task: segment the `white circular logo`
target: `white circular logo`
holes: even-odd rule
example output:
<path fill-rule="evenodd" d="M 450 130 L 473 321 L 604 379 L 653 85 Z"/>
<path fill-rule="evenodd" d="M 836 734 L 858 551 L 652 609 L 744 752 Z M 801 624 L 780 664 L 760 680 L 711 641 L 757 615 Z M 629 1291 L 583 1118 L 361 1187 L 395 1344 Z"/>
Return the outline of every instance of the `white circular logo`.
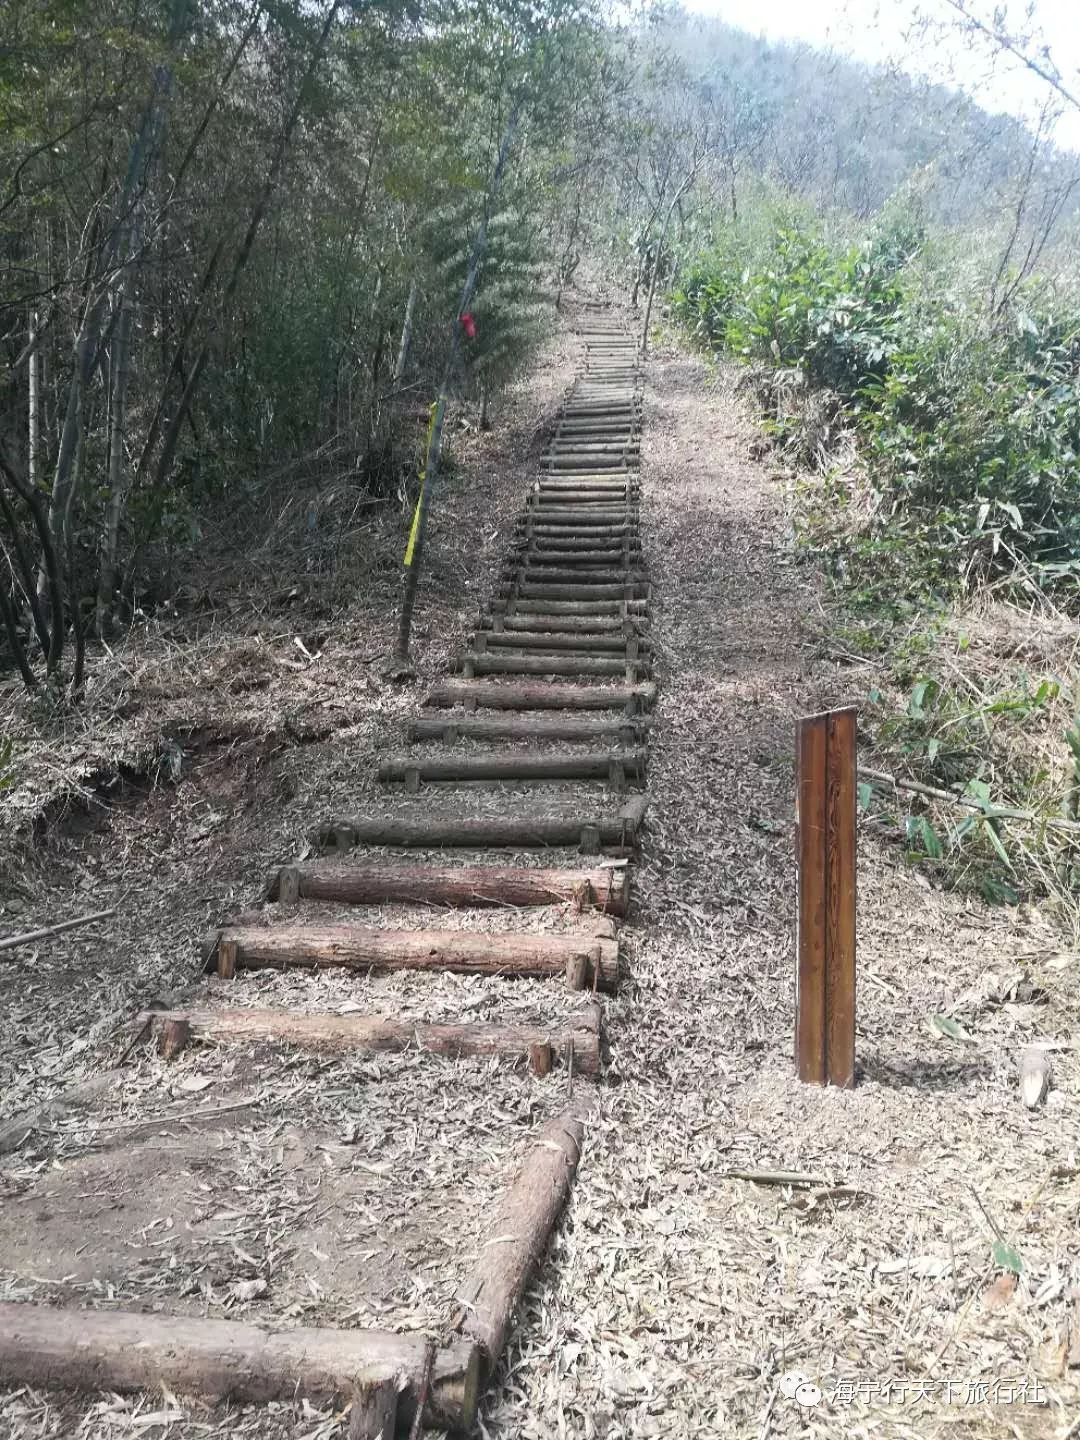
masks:
<path fill-rule="evenodd" d="M 786 1372 L 779 1379 L 779 1390 L 786 1399 L 795 1399 L 798 1390 L 810 1383 L 808 1377 L 800 1372 Z"/>
<path fill-rule="evenodd" d="M 804 1407 L 816 1406 L 822 1399 L 822 1390 L 810 1380 L 798 1386 L 795 1391 L 794 1398 L 798 1404 Z"/>

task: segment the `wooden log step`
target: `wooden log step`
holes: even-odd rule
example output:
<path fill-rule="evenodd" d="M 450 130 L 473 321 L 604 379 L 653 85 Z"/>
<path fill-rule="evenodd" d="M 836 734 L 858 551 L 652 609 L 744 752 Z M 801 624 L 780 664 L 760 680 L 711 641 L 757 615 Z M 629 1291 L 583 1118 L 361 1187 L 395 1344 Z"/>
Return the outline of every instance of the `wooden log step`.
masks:
<path fill-rule="evenodd" d="M 548 516 L 538 517 L 530 515 L 516 522 L 512 543 L 524 545 L 535 543 L 562 547 L 568 540 L 588 539 L 590 545 L 628 538 L 632 544 L 636 542 L 641 545 L 636 516 L 623 517 L 618 521 L 598 520 L 582 525 L 577 515 L 553 522 Z"/>
<path fill-rule="evenodd" d="M 266 898 L 279 900 L 283 885 L 293 884 L 299 899 L 357 904 L 414 903 L 461 907 L 502 906 L 528 907 L 567 903 L 593 906 L 618 917 L 626 914 L 629 897 L 629 869 L 624 866 L 589 869 L 478 865 L 443 867 L 401 863 L 328 865 L 316 863 L 280 867 L 272 876 Z M 464 734 L 466 725 L 496 727 L 509 722 L 460 718 L 455 724 Z M 414 721 L 415 726 L 431 725 L 434 732 L 417 738 L 441 738 L 442 721 Z M 498 734 L 495 728 L 475 733 Z"/>
<path fill-rule="evenodd" d="M 529 1281 L 547 1247 L 551 1233 L 568 1196 L 576 1174 L 583 1142 L 585 1108 L 579 1097 L 566 1111 L 544 1126 L 527 1155 L 518 1176 L 497 1207 L 475 1265 L 458 1290 L 463 1333 L 480 1343 L 485 1359 L 487 1376 L 493 1371 L 505 1345 L 515 1313 Z"/>
<path fill-rule="evenodd" d="M 396 1424 L 407 1429 L 412 1422 L 422 1390 L 427 1392 L 421 1419 L 425 1427 L 469 1431 L 475 1421 L 481 1378 L 480 1351 L 470 1339 L 437 1346 L 428 1376 L 428 1343 L 423 1334 L 399 1334 L 376 1330 L 297 1327 L 277 1330 L 233 1320 L 171 1317 L 149 1311 L 98 1310 L 0 1302 L 0 1386 L 92 1392 L 160 1392 L 164 1385 L 181 1395 L 259 1406 L 277 1400 L 292 1403 L 303 1397 L 318 1406 L 332 1407 L 353 1401 L 361 1387 L 385 1381 L 396 1389 Z"/>
<path fill-rule="evenodd" d="M 424 698 L 424 706 L 446 708 L 470 704 L 498 710 L 605 709 L 618 710 L 628 706 L 649 707 L 655 702 L 656 688 L 652 682 L 639 682 L 633 685 L 593 685 L 512 683 L 451 678 L 434 687 Z"/>
<path fill-rule="evenodd" d="M 207 935 L 202 945 L 206 968 L 213 967 L 221 944 L 236 945 L 236 969 L 335 968 L 392 971 L 443 971 L 461 974 L 495 974 L 517 978 L 545 978 L 566 973 L 568 962 L 585 960 L 587 983 L 611 990 L 618 984 L 618 941 L 592 935 L 538 935 L 515 932 L 496 933 L 434 930 L 394 930 L 345 925 L 306 925 L 258 927 L 224 927 Z"/>
<path fill-rule="evenodd" d="M 451 754 L 445 757 L 422 759 L 410 756 L 391 757 L 379 766 L 376 777 L 381 784 L 401 783 L 417 786 L 421 783 L 481 780 L 501 781 L 612 779 L 621 789 L 624 782 L 643 783 L 647 756 L 643 747 L 605 751 L 586 751 L 562 754 L 532 754 L 493 752 L 477 754 Z"/>
<path fill-rule="evenodd" d="M 416 742 L 439 740 L 449 745 L 461 738 L 535 740 L 558 740 L 578 742 L 590 742 L 602 737 L 617 737 L 629 744 L 640 742 L 652 722 L 644 718 L 619 715 L 610 718 L 532 717 L 528 719 L 497 717 L 459 717 L 449 720 L 422 717 L 410 723 L 407 738 Z"/>
<path fill-rule="evenodd" d="M 557 535 L 536 535 L 534 526 L 531 534 L 527 528 L 511 537 L 510 556 L 535 558 L 541 563 L 563 563 L 567 558 L 576 559 L 574 552 L 581 551 L 610 563 L 627 555 L 640 557 L 643 547 L 639 533 L 610 536 L 590 530 L 584 532 L 564 531 Z"/>
<path fill-rule="evenodd" d="M 552 1060 L 565 1065 L 572 1052 L 574 1072 L 594 1077 L 599 1074 L 601 1037 L 595 1025 L 549 1030 L 528 1026 L 457 1023 L 434 1024 L 393 1020 L 380 1015 L 341 1015 L 259 1008 L 197 1008 L 145 1012 L 139 1019 L 159 1034 L 169 1026 L 181 1028 L 188 1037 L 222 1043 L 264 1040 L 298 1045 L 310 1049 L 340 1052 L 378 1053 L 408 1051 L 414 1048 L 452 1058 L 504 1056 L 527 1062 L 533 1047 L 547 1046 Z"/>
<path fill-rule="evenodd" d="M 636 440 L 585 439 L 580 437 L 566 437 L 553 439 L 544 452 L 544 458 L 552 459 L 575 455 L 589 459 L 596 458 L 600 463 L 600 468 L 604 468 L 609 456 L 625 457 L 630 454 L 636 454 L 640 447 Z"/>
<path fill-rule="evenodd" d="M 556 504 L 561 497 L 567 497 L 568 503 L 604 503 L 621 506 L 627 503 L 640 504 L 640 485 L 639 472 L 635 470 L 626 472 L 614 472 L 606 483 L 594 473 L 553 471 L 541 473 L 528 494 L 526 503 Z"/>
<path fill-rule="evenodd" d="M 610 566 L 600 566 L 560 569 L 553 567 L 535 566 L 527 555 L 522 562 L 506 565 L 501 573 L 503 581 L 513 581 L 527 585 L 567 585 L 580 586 L 611 585 L 622 588 L 628 585 L 647 585 L 651 583 L 647 574 L 639 569 L 614 568 Z"/>
<path fill-rule="evenodd" d="M 517 521 L 514 542 L 520 544 L 534 543 L 561 547 L 570 546 L 583 542 L 586 548 L 602 543 L 629 538 L 631 545 L 637 544 L 640 548 L 640 539 L 636 521 L 629 524 L 600 524 L 579 528 L 573 523 L 549 524 L 546 518 L 542 521 L 531 518 Z"/>
<path fill-rule="evenodd" d="M 648 672 L 647 662 L 641 660 L 571 655 L 559 656 L 513 656 L 466 652 L 462 658 L 465 674 L 576 675 L 621 675 L 629 671 L 642 675 Z"/>
<path fill-rule="evenodd" d="M 623 454 L 609 456 L 579 452 L 556 452 L 548 451 L 541 457 L 540 464 L 541 472 L 576 472 L 585 473 L 594 472 L 627 473 L 631 467 L 629 457 Z"/>
<path fill-rule="evenodd" d="M 466 819 L 428 815 L 417 819 L 355 818 L 344 821 L 331 821 L 319 827 L 313 836 L 317 844 L 342 850 L 358 844 L 414 848 L 566 848 L 575 846 L 584 854 L 596 853 L 603 848 L 624 851 L 632 847 L 645 814 L 647 796 L 634 796 L 616 812 L 568 818 L 520 815 L 507 819 Z"/>
<path fill-rule="evenodd" d="M 535 482 L 529 497 L 533 504 L 557 504 L 562 499 L 568 499 L 573 502 L 623 504 L 629 499 L 640 502 L 640 484 L 635 471 L 633 475 L 620 476 L 607 483 L 602 483 L 594 476 L 569 475 L 543 476 Z"/>
<path fill-rule="evenodd" d="M 547 632 L 562 634 L 620 635 L 628 639 L 642 634 L 642 622 L 623 619 L 617 616 L 602 616 L 550 615 L 526 613 L 520 615 L 478 616 L 477 624 L 480 628 L 501 633 L 519 630 L 536 633 Z"/>
<path fill-rule="evenodd" d="M 501 585 L 497 593 L 508 598 L 512 594 L 527 600 L 560 601 L 617 600 L 622 598 L 629 592 L 632 598 L 641 598 L 641 592 L 649 589 L 649 581 L 605 584 L 601 583 L 591 584 L 582 581 L 572 584 L 543 583 L 540 579 L 516 586 Z"/>
<path fill-rule="evenodd" d="M 542 613 L 587 616 L 618 616 L 624 614 L 624 605 L 627 614 L 644 617 L 648 611 L 648 600 L 634 598 L 627 601 L 599 600 L 547 600 L 540 598 L 517 597 L 512 599 L 495 596 L 489 601 L 488 607 L 493 615 L 509 613 L 527 614 L 532 613 Z"/>
<path fill-rule="evenodd" d="M 593 528 L 603 532 L 609 525 L 630 525 L 634 534 L 638 534 L 639 509 L 636 501 L 631 500 L 614 506 L 610 501 L 596 502 L 564 501 L 557 505 L 529 504 L 519 516 L 517 524 L 520 537 L 528 539 L 539 529 L 561 528 L 575 534 L 589 533 Z"/>
<path fill-rule="evenodd" d="M 589 653 L 608 652 L 625 654 L 628 648 L 637 645 L 641 650 L 649 649 L 649 642 L 641 637 L 627 637 L 619 633 L 596 634 L 560 633 L 547 634 L 539 631 L 515 630 L 483 631 L 476 637 L 478 642 L 483 642 L 483 648 L 541 649 L 547 651 L 572 651 Z"/>
<path fill-rule="evenodd" d="M 597 565 L 612 565 L 628 562 L 643 570 L 644 564 L 640 547 L 625 547 L 616 545 L 606 550 L 539 550 L 533 546 L 524 547 L 514 553 L 528 565 L 547 569 L 568 566 L 579 566 L 586 570 Z"/>
<path fill-rule="evenodd" d="M 625 569 L 631 569 L 633 573 L 648 574 L 648 568 L 641 550 L 620 545 L 606 552 L 598 552 L 594 550 L 540 551 L 527 544 L 513 553 L 507 563 L 514 559 L 521 565 L 537 569 L 538 579 L 562 568 L 573 568 L 576 575 L 587 574 L 598 567 Z"/>
<path fill-rule="evenodd" d="M 624 513 L 628 510 L 640 509 L 640 501 L 635 491 L 627 490 L 621 493 L 606 492 L 593 492 L 578 489 L 570 490 L 565 489 L 552 493 L 542 490 L 531 492 L 524 509 L 541 519 L 551 509 L 587 507 L 590 511 L 596 506 Z"/>

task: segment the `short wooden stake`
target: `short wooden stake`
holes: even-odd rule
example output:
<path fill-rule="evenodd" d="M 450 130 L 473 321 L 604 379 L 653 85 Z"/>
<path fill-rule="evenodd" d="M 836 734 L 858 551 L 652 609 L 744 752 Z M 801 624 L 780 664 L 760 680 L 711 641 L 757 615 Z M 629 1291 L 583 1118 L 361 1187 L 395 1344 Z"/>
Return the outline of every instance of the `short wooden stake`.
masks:
<path fill-rule="evenodd" d="M 568 958 L 566 969 L 566 975 L 567 985 L 570 990 L 579 991 L 585 988 L 588 975 L 587 961 L 585 955 L 577 954 Z"/>
<path fill-rule="evenodd" d="M 359 1382 L 350 1409 L 349 1440 L 393 1440 L 396 1429 L 398 1405 L 398 1391 L 393 1379 L 369 1383 Z"/>
<path fill-rule="evenodd" d="M 856 711 L 847 709 L 801 718 L 797 731 L 797 797 L 798 943 L 796 1005 L 796 1069 L 803 1082 L 851 1087 L 854 1083 L 856 852 Z"/>
<path fill-rule="evenodd" d="M 160 1053 L 165 1060 L 172 1060 L 184 1049 L 190 1037 L 190 1026 L 186 1020 L 172 1019 L 165 1022 L 160 1033 L 158 1048 Z"/>
<path fill-rule="evenodd" d="M 544 1042 L 529 1045 L 529 1068 L 534 1075 L 541 1077 L 548 1075 L 552 1069 L 553 1061 L 553 1049 L 550 1043 Z"/>
<path fill-rule="evenodd" d="M 284 904 L 294 904 L 298 902 L 300 897 L 300 884 L 301 878 L 299 869 L 294 866 L 282 867 L 279 873 L 278 886 L 278 902 Z"/>
<path fill-rule="evenodd" d="M 218 941 L 217 954 L 217 973 L 220 978 L 227 979 L 234 979 L 236 974 L 239 944 L 236 940 L 222 939 Z"/>

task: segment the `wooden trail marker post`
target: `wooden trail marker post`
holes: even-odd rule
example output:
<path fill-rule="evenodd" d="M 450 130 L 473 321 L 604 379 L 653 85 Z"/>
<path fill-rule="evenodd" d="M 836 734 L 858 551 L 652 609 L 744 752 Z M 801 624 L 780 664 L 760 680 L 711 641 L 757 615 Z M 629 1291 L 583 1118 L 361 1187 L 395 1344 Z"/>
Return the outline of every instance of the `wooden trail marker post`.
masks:
<path fill-rule="evenodd" d="M 849 708 L 801 718 L 797 724 L 797 909 L 796 1069 L 803 1082 L 851 1087 L 854 1083 L 856 855 L 856 711 Z"/>

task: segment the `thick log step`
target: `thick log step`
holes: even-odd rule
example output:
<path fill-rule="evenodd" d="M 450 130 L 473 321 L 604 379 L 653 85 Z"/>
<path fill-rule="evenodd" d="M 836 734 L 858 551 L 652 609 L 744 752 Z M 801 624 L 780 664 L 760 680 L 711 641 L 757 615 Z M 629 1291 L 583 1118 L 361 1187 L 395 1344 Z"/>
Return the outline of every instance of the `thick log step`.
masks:
<path fill-rule="evenodd" d="M 344 1015 L 250 1008 L 195 1008 L 145 1012 L 139 1019 L 157 1033 L 160 1045 L 169 1058 L 174 1058 L 191 1038 L 220 1043 L 239 1043 L 262 1040 L 292 1044 L 315 1050 L 342 1052 L 381 1053 L 418 1049 L 451 1058 L 504 1056 L 527 1062 L 534 1056 L 544 1074 L 554 1061 L 565 1066 L 571 1059 L 575 1072 L 594 1077 L 599 1074 L 601 1037 L 596 1024 L 549 1030 L 529 1026 L 456 1023 L 433 1024 L 397 1021 L 378 1015 Z"/>
<path fill-rule="evenodd" d="M 548 634 L 514 628 L 501 631 L 480 631 L 476 638 L 476 649 L 491 648 L 534 649 L 559 652 L 570 651 L 590 653 L 603 652 L 633 653 L 633 647 L 647 649 L 650 643 L 642 637 L 628 637 L 619 633 L 601 635 L 569 633 Z"/>
<path fill-rule="evenodd" d="M 650 581 L 629 581 L 625 583 L 593 584 L 582 581 L 572 584 L 546 583 L 537 579 L 519 583 L 501 583 L 497 592 L 499 596 L 508 598 L 512 595 L 529 600 L 562 601 L 578 600 L 583 601 L 614 601 L 624 598 L 643 598 L 649 593 Z"/>
<path fill-rule="evenodd" d="M 226 926 L 209 934 L 203 941 L 203 957 L 207 968 L 228 969 L 342 968 L 385 971 L 422 970 L 529 978 L 545 978 L 578 970 L 584 960 L 587 985 L 612 990 L 618 985 L 618 941 L 590 934 L 548 935 L 429 930 L 384 930 L 355 925 L 309 925 L 257 927 Z"/>
<path fill-rule="evenodd" d="M 575 817 L 559 817 L 518 815 L 509 819 L 466 819 L 428 815 L 418 819 L 354 818 L 342 821 L 331 821 L 319 827 L 313 837 L 317 844 L 343 851 L 360 843 L 408 848 L 558 848 L 577 847 L 582 854 L 596 854 L 602 849 L 614 849 L 623 852 L 632 847 L 645 815 L 647 797 L 643 794 L 635 796 L 616 812 Z"/>
<path fill-rule="evenodd" d="M 555 526 L 561 524 L 579 527 L 626 525 L 637 519 L 637 506 L 631 503 L 623 505 L 606 504 L 601 506 L 583 505 L 579 507 L 561 506 L 531 507 L 529 512 L 517 523 L 531 526 Z"/>
<path fill-rule="evenodd" d="M 576 634 L 600 636 L 621 636 L 625 639 L 643 635 L 644 621 L 625 619 L 615 616 L 566 615 L 535 613 L 526 613 L 519 615 L 480 615 L 476 623 L 481 629 L 499 634 L 521 631 L 535 633 Z"/>
<path fill-rule="evenodd" d="M 564 557 L 567 552 L 576 550 L 593 551 L 607 555 L 621 555 L 628 549 L 631 554 L 641 553 L 641 541 L 637 536 L 628 534 L 609 539 L 591 534 L 580 536 L 561 534 L 553 537 L 531 538 L 520 536 L 513 542 L 516 553 L 532 553 L 539 556 Z"/>
<path fill-rule="evenodd" d="M 401 863 L 379 864 L 312 864 L 279 867 L 273 874 L 267 889 L 267 899 L 291 901 L 302 899 L 357 904 L 412 903 L 462 907 L 501 906 L 529 907 L 571 903 L 578 907 L 593 906 L 618 917 L 625 915 L 629 897 L 629 871 L 625 865 L 587 869 L 480 865 L 442 867 Z M 488 724 L 494 722 L 458 720 L 457 727 Z M 440 726 L 441 722 L 420 722 L 414 724 Z"/>
<path fill-rule="evenodd" d="M 408 738 L 415 742 L 438 740 L 450 745 L 460 738 L 533 740 L 555 740 L 590 742 L 602 737 L 617 737 L 629 744 L 640 741 L 652 722 L 640 717 L 615 716 L 611 718 L 592 718 L 535 717 L 528 719 L 489 717 L 461 717 L 450 719 L 420 718 L 409 725 Z"/>
<path fill-rule="evenodd" d="M 523 546 L 511 551 L 511 557 L 519 562 L 543 569 L 571 566 L 587 569 L 597 566 L 632 565 L 641 570 L 645 569 L 641 546 L 626 547 L 616 544 L 605 550 L 562 550 L 538 549 L 534 546 Z"/>
<path fill-rule="evenodd" d="M 329 1409 L 386 1385 L 396 1399 L 388 1415 L 407 1431 L 422 1393 L 424 1426 L 468 1433 L 475 1422 L 482 1367 L 481 1346 L 464 1339 L 436 1348 L 433 1361 L 424 1335 L 372 1330 L 298 1327 L 275 1330 L 262 1325 L 204 1317 L 172 1317 L 147 1311 L 98 1310 L 12 1302 L 0 1303 L 0 1385 L 73 1390 L 158 1393 L 164 1385 L 182 1395 L 257 1405 L 279 1400 L 293 1404 L 301 1397 Z"/>
<path fill-rule="evenodd" d="M 516 612 L 520 614 L 543 613 L 585 616 L 620 616 L 625 612 L 631 615 L 646 616 L 649 602 L 645 599 L 615 600 L 554 600 L 541 597 L 534 598 L 518 596 L 513 600 L 496 596 L 491 599 L 488 607 L 492 614 Z"/>
<path fill-rule="evenodd" d="M 640 784 L 644 782 L 646 756 L 644 748 L 545 755 L 492 752 L 484 754 L 452 754 L 446 757 L 423 759 L 407 756 L 392 757 L 379 766 L 376 777 L 382 784 L 403 783 L 413 791 L 423 783 L 485 780 L 515 782 L 521 781 L 606 779 L 620 790 L 627 783 Z"/>
<path fill-rule="evenodd" d="M 630 706 L 638 708 L 651 706 L 655 702 L 656 686 L 648 681 L 630 685 L 594 685 L 509 683 L 451 678 L 434 687 L 424 698 L 424 706 L 447 708 L 469 704 L 486 708 L 519 710 L 574 709 L 620 709 Z"/>
<path fill-rule="evenodd" d="M 649 667 L 645 660 L 570 655 L 560 656 L 515 656 L 470 652 L 466 652 L 461 659 L 466 677 L 476 674 L 567 675 L 620 675 L 628 672 L 635 675 L 647 675 Z"/>
<path fill-rule="evenodd" d="M 651 584 L 649 576 L 639 569 L 628 569 L 605 566 L 559 569 L 552 567 L 534 567 L 527 555 L 523 561 L 513 562 L 504 567 L 501 577 L 503 584 L 515 583 L 521 586 L 570 586 L 575 589 L 592 588 L 599 585 L 613 587 L 620 593 L 628 586 L 645 588 Z"/>

